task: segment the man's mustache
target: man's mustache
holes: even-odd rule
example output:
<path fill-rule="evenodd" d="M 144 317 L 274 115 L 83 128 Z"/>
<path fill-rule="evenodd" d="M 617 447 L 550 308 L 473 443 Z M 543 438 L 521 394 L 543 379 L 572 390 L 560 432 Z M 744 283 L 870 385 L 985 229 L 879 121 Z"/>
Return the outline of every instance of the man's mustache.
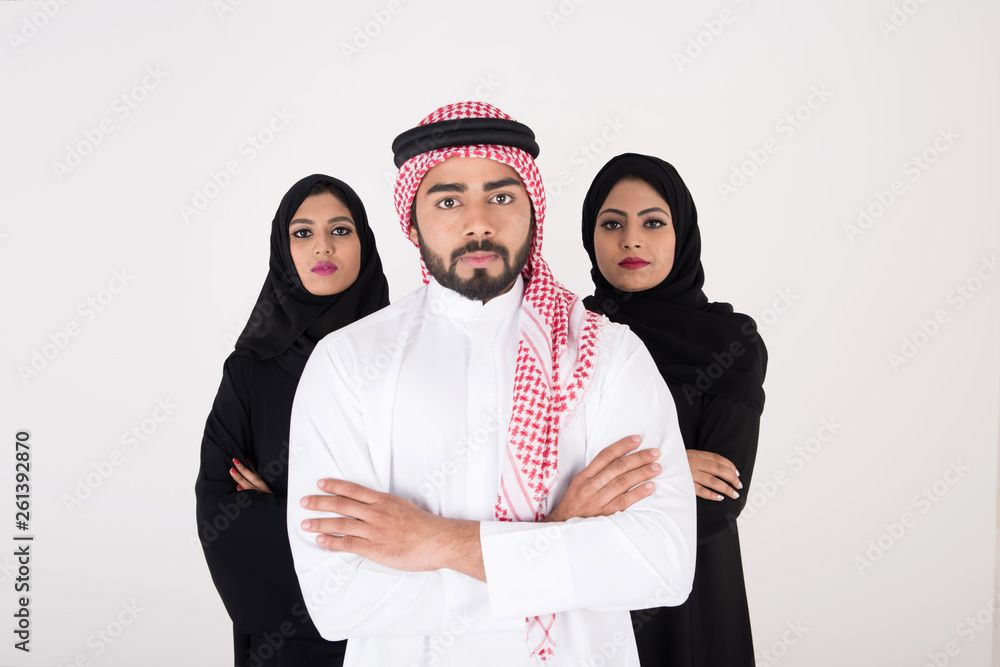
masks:
<path fill-rule="evenodd" d="M 458 259 L 464 255 L 475 252 L 491 252 L 496 254 L 502 258 L 505 264 L 509 264 L 509 250 L 504 246 L 487 239 L 479 241 L 471 241 L 463 247 L 452 252 L 451 259 L 451 264 L 454 266 Z"/>

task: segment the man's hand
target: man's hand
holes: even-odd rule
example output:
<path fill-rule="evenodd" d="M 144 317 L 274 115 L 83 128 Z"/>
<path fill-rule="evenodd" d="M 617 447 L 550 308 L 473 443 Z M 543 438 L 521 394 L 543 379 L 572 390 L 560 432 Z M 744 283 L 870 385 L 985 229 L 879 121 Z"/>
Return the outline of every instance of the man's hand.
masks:
<path fill-rule="evenodd" d="M 485 582 L 478 522 L 445 518 L 426 512 L 407 500 L 343 480 L 323 479 L 318 482 L 319 489 L 329 494 L 302 497 L 301 506 L 310 510 L 335 513 L 343 517 L 311 519 L 304 520 L 300 526 L 305 532 L 320 533 L 316 540 L 321 547 L 333 551 L 353 553 L 389 567 L 404 571 L 431 571 L 443 568 L 453 569 Z"/>
<path fill-rule="evenodd" d="M 607 516 L 628 508 L 636 502 L 652 494 L 655 484 L 649 481 L 661 472 L 661 466 L 654 462 L 660 457 L 657 449 L 648 449 L 630 453 L 640 445 L 641 439 L 637 434 L 624 438 L 605 448 L 582 470 L 574 477 L 556 508 L 543 521 L 564 521 L 573 517 L 587 518 L 597 516 Z"/>
<path fill-rule="evenodd" d="M 696 491 L 697 496 L 711 500 L 720 501 L 724 499 L 723 493 L 733 498 L 740 497 L 735 489 L 743 489 L 742 484 L 739 479 L 739 473 L 732 462 L 720 455 L 712 452 L 697 450 L 687 450 L 687 455 Z"/>

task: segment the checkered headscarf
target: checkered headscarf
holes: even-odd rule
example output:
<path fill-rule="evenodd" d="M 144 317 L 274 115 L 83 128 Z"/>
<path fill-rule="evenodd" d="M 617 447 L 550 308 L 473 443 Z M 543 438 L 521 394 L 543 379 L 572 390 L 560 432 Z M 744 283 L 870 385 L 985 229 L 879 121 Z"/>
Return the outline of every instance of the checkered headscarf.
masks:
<path fill-rule="evenodd" d="M 532 157 L 522 149 L 506 145 L 480 144 L 435 148 L 408 158 L 400 167 L 395 184 L 395 203 L 404 233 L 409 234 L 411 206 L 421 181 L 431 168 L 452 157 L 487 158 L 508 165 L 519 174 L 534 208 L 536 229 L 522 275 L 526 285 L 521 307 L 520 336 L 515 372 L 513 410 L 508 430 L 508 446 L 503 465 L 494 513 L 499 521 L 541 521 L 547 512 L 546 498 L 556 481 L 559 426 L 580 400 L 593 372 L 596 339 L 604 318 L 586 310 L 578 297 L 555 280 L 541 254 L 545 207 L 545 195 L 540 175 Z M 421 121 L 420 126 L 459 119 L 513 119 L 489 103 L 463 102 L 441 107 Z M 554 615 L 527 618 L 527 638 L 531 654 L 545 661 L 555 656 Z M 427 270 L 422 265 L 424 282 L 428 282 Z"/>

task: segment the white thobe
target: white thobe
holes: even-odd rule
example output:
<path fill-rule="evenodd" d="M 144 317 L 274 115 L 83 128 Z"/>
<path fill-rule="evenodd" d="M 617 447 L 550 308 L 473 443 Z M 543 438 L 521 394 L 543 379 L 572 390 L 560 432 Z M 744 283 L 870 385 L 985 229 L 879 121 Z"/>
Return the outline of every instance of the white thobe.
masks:
<path fill-rule="evenodd" d="M 612 516 L 570 520 L 564 524 L 496 522 L 494 510 L 511 414 L 523 281 L 519 277 L 512 290 L 485 303 L 468 300 L 432 281 L 396 303 L 324 338 L 315 348 L 300 379 L 291 415 L 288 522 L 291 551 L 307 608 L 320 633 L 329 640 L 349 638 L 346 665 L 389 667 L 417 665 L 538 666 L 526 643 L 525 617 L 556 612 L 554 666 L 639 665 L 628 610 L 681 604 L 691 589 L 696 539 L 694 489 L 670 393 L 642 342 L 625 326 L 610 324 L 603 334 L 595 372 L 581 402 L 559 431 L 558 476 L 546 510 L 553 510 L 573 477 L 603 448 L 633 432 L 643 437 L 642 448 L 659 448 L 661 469 L 653 495 Z M 301 508 L 298 499 L 317 492 L 318 478 L 340 478 L 402 497 L 439 516 L 478 521 L 487 584 L 448 568 L 429 572 L 402 572 L 352 554 L 324 550 L 299 526 L 302 520 L 326 515 Z"/>

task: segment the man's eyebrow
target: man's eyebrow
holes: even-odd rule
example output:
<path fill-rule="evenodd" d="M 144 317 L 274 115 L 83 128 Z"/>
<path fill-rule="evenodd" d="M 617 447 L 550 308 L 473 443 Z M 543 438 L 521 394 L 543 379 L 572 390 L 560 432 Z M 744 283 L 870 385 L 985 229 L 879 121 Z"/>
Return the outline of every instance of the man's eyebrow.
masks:
<path fill-rule="evenodd" d="M 639 211 L 637 215 L 641 216 L 651 212 L 660 212 L 664 214 L 670 216 L 669 212 L 659 207 L 653 207 Z"/>
<path fill-rule="evenodd" d="M 460 193 L 464 192 L 468 189 L 466 185 L 458 183 L 440 183 L 432 186 L 426 191 L 425 195 L 430 195 L 439 192 L 456 192 Z"/>
<path fill-rule="evenodd" d="M 522 182 L 518 179 L 514 178 L 506 178 L 496 181 L 486 182 L 483 187 L 484 191 L 490 191 L 501 188 L 513 186 L 521 186 Z"/>

